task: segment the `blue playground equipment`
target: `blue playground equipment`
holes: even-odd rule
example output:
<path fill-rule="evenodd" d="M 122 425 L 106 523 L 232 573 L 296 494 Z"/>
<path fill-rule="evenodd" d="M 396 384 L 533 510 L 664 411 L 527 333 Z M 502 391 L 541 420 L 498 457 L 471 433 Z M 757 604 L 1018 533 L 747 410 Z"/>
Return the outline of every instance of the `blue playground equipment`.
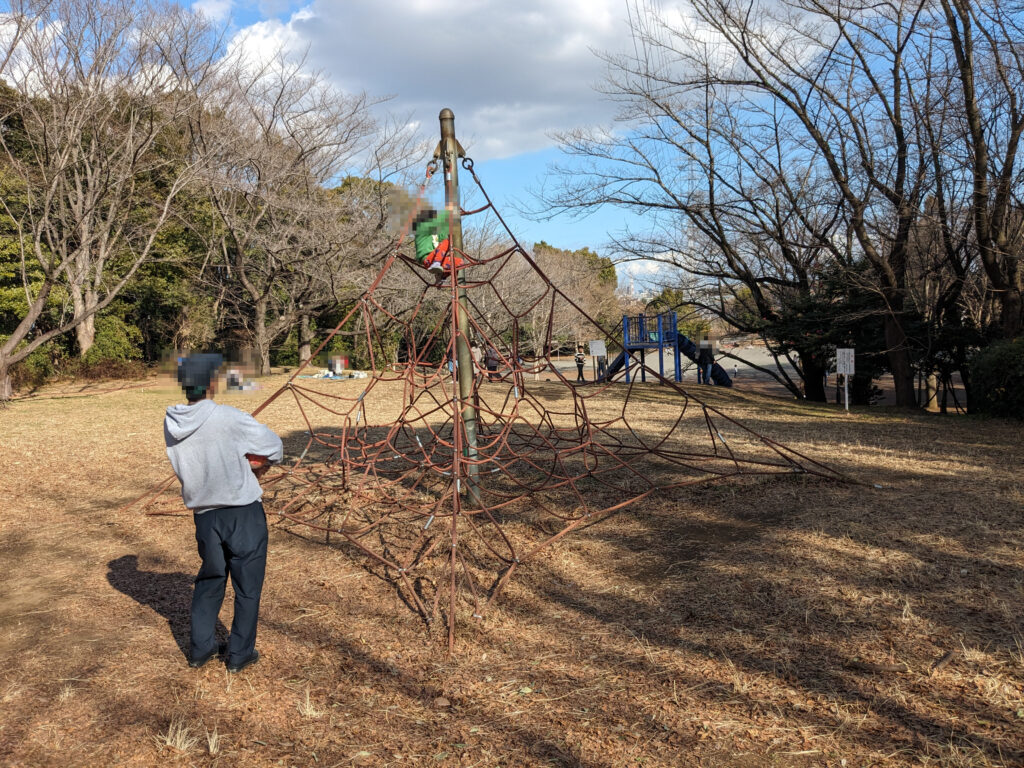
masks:
<path fill-rule="evenodd" d="M 640 358 L 640 381 L 646 382 L 645 358 L 649 350 L 656 353 L 659 376 L 665 377 L 664 364 L 666 351 L 671 351 L 674 363 L 674 380 L 679 383 L 682 379 L 681 354 L 696 363 L 699 351 L 697 345 L 677 330 L 677 312 L 668 312 L 656 315 L 623 316 L 622 324 L 624 349 L 608 366 L 603 378 L 609 380 L 620 370 L 625 369 L 625 382 L 630 382 L 630 365 L 636 365 L 634 355 Z M 712 365 L 711 378 L 716 386 L 732 387 L 732 381 L 726 371 L 717 362 Z"/>

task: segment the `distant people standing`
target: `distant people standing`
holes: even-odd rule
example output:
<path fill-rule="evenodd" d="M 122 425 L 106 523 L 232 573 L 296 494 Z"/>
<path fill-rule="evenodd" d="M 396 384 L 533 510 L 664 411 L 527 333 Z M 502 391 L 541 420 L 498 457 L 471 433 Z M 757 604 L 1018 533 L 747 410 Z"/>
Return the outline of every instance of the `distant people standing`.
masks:
<path fill-rule="evenodd" d="M 500 355 L 494 346 L 489 346 L 485 358 L 485 363 L 487 370 L 488 381 L 499 381 L 500 377 L 497 372 L 500 361 Z"/>
<path fill-rule="evenodd" d="M 584 368 L 586 361 L 586 356 L 583 348 L 580 344 L 577 348 L 576 353 L 574 357 L 574 361 L 577 367 L 577 376 L 576 383 L 585 383 Z"/>
<path fill-rule="evenodd" d="M 697 361 L 697 366 L 698 384 L 711 384 L 711 372 L 714 361 L 714 356 L 710 341 L 706 340 L 701 340 Z"/>

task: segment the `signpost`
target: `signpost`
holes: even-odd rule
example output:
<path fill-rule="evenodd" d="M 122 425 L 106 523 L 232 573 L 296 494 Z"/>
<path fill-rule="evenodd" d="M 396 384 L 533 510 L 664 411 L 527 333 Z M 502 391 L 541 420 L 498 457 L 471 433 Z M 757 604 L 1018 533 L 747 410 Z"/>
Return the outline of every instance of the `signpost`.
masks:
<path fill-rule="evenodd" d="M 606 361 L 607 353 L 605 342 L 604 340 L 593 340 L 588 342 L 589 353 L 592 358 L 594 373 L 594 382 L 598 381 L 604 374 L 604 365 Z"/>
<path fill-rule="evenodd" d="M 837 375 L 843 375 L 844 379 L 844 397 L 846 410 L 849 411 L 849 393 L 848 389 L 849 379 L 855 372 L 855 350 L 852 348 L 837 348 L 836 353 L 836 369 Z"/>

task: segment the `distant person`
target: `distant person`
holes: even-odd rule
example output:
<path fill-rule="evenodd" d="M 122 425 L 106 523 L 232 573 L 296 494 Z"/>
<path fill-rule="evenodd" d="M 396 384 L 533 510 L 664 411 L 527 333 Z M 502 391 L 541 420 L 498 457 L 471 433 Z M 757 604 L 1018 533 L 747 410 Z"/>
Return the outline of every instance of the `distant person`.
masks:
<path fill-rule="evenodd" d="M 485 358 L 485 363 L 487 371 L 487 375 L 488 381 L 500 381 L 500 377 L 497 372 L 501 358 L 498 352 L 494 346 L 489 346 Z"/>
<path fill-rule="evenodd" d="M 282 441 L 275 433 L 241 410 L 212 402 L 216 389 L 216 374 L 224 359 L 218 354 L 194 354 L 179 361 L 177 375 L 188 404 L 167 407 L 164 425 L 166 452 L 181 484 L 183 502 L 194 513 L 195 535 L 202 564 L 195 581 L 192 601 L 189 667 L 200 668 L 219 652 L 215 629 L 229 574 L 235 594 L 233 622 L 226 650 L 227 671 L 236 673 L 259 660 L 255 645 L 260 600 L 265 574 L 268 536 L 260 483 L 256 473 L 283 459 Z"/>
<path fill-rule="evenodd" d="M 711 372 L 714 361 L 714 355 L 709 341 L 701 341 L 697 361 L 697 368 L 698 384 L 711 384 Z"/>
<path fill-rule="evenodd" d="M 738 368 L 737 364 L 734 363 L 733 368 L 733 377 L 734 379 L 738 377 Z"/>
<path fill-rule="evenodd" d="M 576 383 L 585 383 L 584 368 L 586 361 L 586 356 L 583 348 L 580 344 L 577 349 L 574 359 L 577 369 L 577 376 Z"/>

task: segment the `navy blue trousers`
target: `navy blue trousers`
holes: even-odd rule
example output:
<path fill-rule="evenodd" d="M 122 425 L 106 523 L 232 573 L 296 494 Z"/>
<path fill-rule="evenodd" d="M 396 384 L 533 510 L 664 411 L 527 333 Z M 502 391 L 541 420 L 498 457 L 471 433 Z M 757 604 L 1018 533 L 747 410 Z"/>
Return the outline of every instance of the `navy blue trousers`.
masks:
<path fill-rule="evenodd" d="M 201 657 L 217 647 L 215 628 L 225 593 L 227 578 L 230 574 L 234 593 L 234 611 L 226 658 L 228 664 L 240 664 L 254 652 L 260 600 L 265 572 L 268 538 L 266 519 L 261 500 L 248 505 L 214 509 L 194 516 L 197 543 L 202 565 L 195 580 L 191 611 L 191 658 Z"/>

